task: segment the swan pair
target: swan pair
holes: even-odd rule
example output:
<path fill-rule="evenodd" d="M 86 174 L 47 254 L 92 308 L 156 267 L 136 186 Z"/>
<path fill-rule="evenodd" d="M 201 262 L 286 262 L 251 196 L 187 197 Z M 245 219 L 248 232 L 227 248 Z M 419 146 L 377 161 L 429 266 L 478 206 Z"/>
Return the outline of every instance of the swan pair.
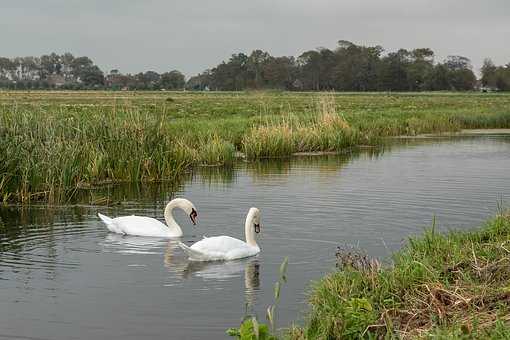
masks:
<path fill-rule="evenodd" d="M 245 223 L 245 232 L 246 242 L 227 236 L 221 236 L 206 238 L 190 246 L 184 244 L 179 241 L 179 245 L 188 255 L 190 260 L 197 261 L 205 261 L 232 260 L 256 255 L 261 251 L 256 242 L 255 234 L 260 232 L 260 211 L 256 208 L 250 208 Z M 189 200 L 182 198 L 176 198 L 168 203 L 164 211 L 165 224 L 153 218 L 140 216 L 124 216 L 115 218 L 111 218 L 98 213 L 99 218 L 103 221 L 110 232 L 127 235 L 161 237 L 168 238 L 181 237 L 183 234 L 182 230 L 173 217 L 173 211 L 176 207 L 182 210 L 190 217 L 192 224 L 196 226 L 196 221 L 198 214 L 196 208 Z"/>

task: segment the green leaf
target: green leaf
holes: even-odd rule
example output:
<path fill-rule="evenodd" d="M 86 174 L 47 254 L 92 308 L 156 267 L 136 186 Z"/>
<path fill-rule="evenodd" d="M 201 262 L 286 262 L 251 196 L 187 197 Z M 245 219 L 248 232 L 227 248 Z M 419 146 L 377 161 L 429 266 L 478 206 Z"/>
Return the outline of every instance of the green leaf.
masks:
<path fill-rule="evenodd" d="M 255 317 L 252 317 L 253 330 L 254 336 L 255 334 L 255 339 L 258 340 L 260 337 L 259 329 L 259 325 Z"/>
<path fill-rule="evenodd" d="M 280 275 L 283 281 L 286 282 L 286 274 L 288 263 L 288 257 L 285 257 L 285 258 L 281 265 L 280 266 Z"/>
<path fill-rule="evenodd" d="M 268 320 L 270 324 L 271 328 L 274 328 L 274 306 L 270 306 L 267 308 L 266 315 Z"/>
<path fill-rule="evenodd" d="M 275 300 L 278 300 L 280 295 L 280 286 L 281 288 L 280 282 L 276 282 L 274 290 L 274 294 Z"/>
<path fill-rule="evenodd" d="M 238 337 L 240 336 L 240 332 L 238 328 L 229 328 L 228 330 L 227 328 L 226 334 L 233 337 Z"/>

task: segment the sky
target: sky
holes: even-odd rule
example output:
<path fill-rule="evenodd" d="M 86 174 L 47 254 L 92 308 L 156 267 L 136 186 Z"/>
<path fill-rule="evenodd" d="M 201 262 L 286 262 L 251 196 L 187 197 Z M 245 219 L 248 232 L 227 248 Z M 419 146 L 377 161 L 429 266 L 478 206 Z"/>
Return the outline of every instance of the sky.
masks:
<path fill-rule="evenodd" d="M 462 55 L 470 58 L 477 74 L 484 58 L 489 57 L 499 66 L 510 62 L 510 0 L 273 0 L 18 0 L 0 0 L 0 56 L 9 57 L 71 52 L 76 56 L 87 55 L 106 72 L 115 68 L 124 73 L 133 73 L 150 70 L 161 72 L 177 69 L 189 76 L 215 66 L 235 52 L 249 53 L 254 49 L 262 49 L 275 56 L 290 55 L 297 56 L 307 50 L 323 47 L 334 49 L 338 40 L 347 40 L 360 45 L 382 45 L 386 52 L 404 48 L 408 49 L 430 47 L 436 54 L 436 61 L 440 61 L 449 55 Z"/>

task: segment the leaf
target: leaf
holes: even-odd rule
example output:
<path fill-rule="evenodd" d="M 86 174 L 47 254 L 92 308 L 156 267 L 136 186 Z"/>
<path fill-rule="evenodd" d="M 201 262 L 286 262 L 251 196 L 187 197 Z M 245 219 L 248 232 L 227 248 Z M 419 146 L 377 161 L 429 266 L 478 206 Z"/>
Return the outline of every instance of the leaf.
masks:
<path fill-rule="evenodd" d="M 235 328 L 229 328 L 228 330 L 227 328 L 226 334 L 233 337 L 238 337 L 240 336 L 240 332 L 239 329 Z"/>
<path fill-rule="evenodd" d="M 274 306 L 270 306 L 267 308 L 266 315 L 268 320 L 270 324 L 271 328 L 274 328 Z"/>
<path fill-rule="evenodd" d="M 253 331 L 256 339 L 258 340 L 260 336 L 259 330 L 259 326 L 258 322 L 255 317 L 252 317 Z"/>
<path fill-rule="evenodd" d="M 281 265 L 280 266 L 280 275 L 283 281 L 286 282 L 286 274 L 288 263 L 288 257 L 285 257 L 285 258 Z"/>
<path fill-rule="evenodd" d="M 275 286 L 274 291 L 275 300 L 278 300 L 280 295 L 280 286 L 281 288 L 280 282 L 276 282 Z"/>

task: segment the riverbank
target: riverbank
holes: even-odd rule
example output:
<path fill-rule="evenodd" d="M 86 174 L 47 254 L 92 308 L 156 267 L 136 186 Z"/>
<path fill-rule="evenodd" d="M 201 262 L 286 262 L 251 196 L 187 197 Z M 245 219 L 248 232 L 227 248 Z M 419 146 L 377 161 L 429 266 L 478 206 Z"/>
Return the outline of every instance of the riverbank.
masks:
<path fill-rule="evenodd" d="M 294 339 L 387 338 L 418 338 L 437 337 L 449 339 L 466 338 L 486 338 L 501 339 L 510 337 L 510 290 L 508 284 L 510 280 L 510 214 L 500 213 L 479 230 L 470 232 L 452 232 L 445 234 L 437 233 L 433 227 L 422 236 L 411 239 L 406 247 L 394 255 L 394 264 L 390 267 L 381 267 L 378 263 L 345 253 L 339 255 L 341 269 L 326 276 L 314 286 L 310 299 L 311 310 L 304 327 L 291 328 L 289 336 Z"/>
<path fill-rule="evenodd" d="M 231 166 L 240 153 L 250 160 L 290 156 L 296 153 L 323 152 L 339 152 L 362 146 L 377 146 L 383 143 L 385 137 L 429 133 L 455 132 L 464 129 L 510 128 L 510 94 L 452 93 L 355 93 L 332 94 L 328 93 L 250 92 L 236 93 L 139 92 L 0 92 L 0 201 L 28 203 L 33 201 L 68 202 L 76 199 L 77 193 L 107 184 L 126 182 L 138 183 L 143 182 L 172 181 L 199 166 Z"/>

